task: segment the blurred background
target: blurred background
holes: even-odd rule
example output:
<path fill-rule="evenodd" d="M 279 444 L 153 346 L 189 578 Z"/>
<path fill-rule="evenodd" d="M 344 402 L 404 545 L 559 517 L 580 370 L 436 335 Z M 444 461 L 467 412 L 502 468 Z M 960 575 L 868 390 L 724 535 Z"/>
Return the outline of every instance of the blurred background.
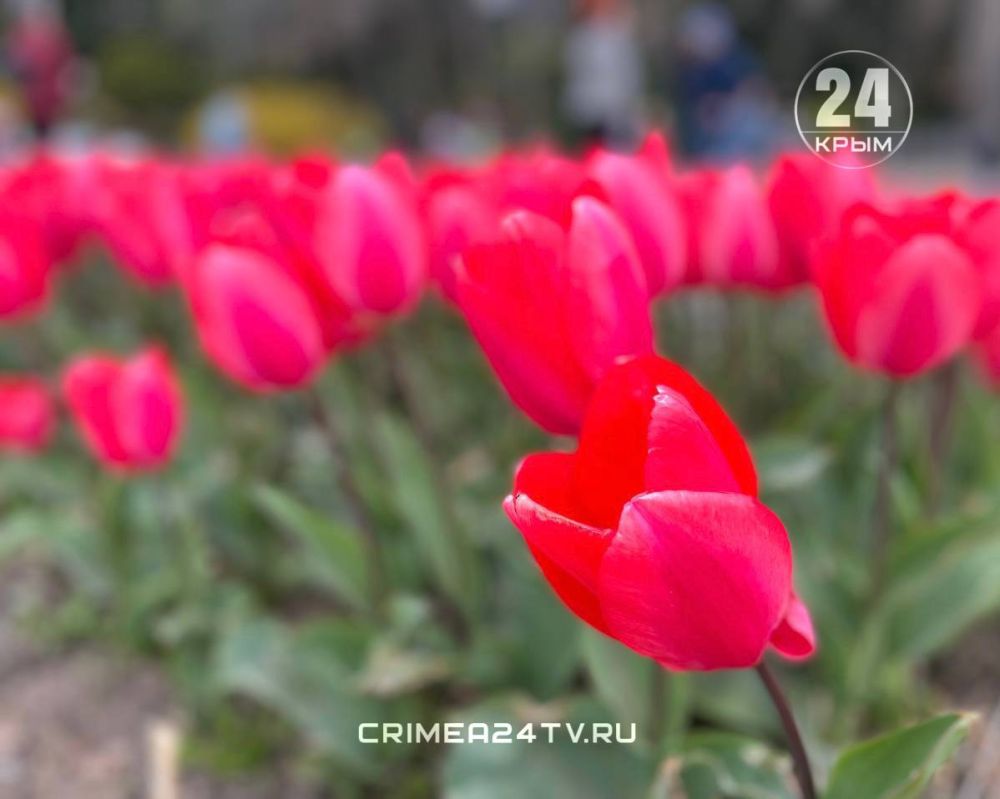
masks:
<path fill-rule="evenodd" d="M 891 60 L 908 79 L 915 100 L 915 134 L 906 149 L 911 156 L 931 150 L 934 158 L 991 165 L 1000 151 L 1000 53 L 994 45 L 1000 26 L 1000 9 L 990 0 L 894 0 L 838 2 L 831 0 L 730 0 L 724 3 L 639 0 L 244 0 L 5 0 L 6 61 L 2 139 L 9 143 L 40 118 L 63 140 L 79 141 L 100 135 L 151 140 L 169 146 L 227 151 L 254 144 L 278 153 L 331 144 L 346 152 L 369 152 L 389 142 L 448 156 L 477 155 L 502 142 L 544 136 L 573 144 L 598 135 L 626 145 L 649 124 L 673 130 L 681 153 L 698 157 L 763 156 L 796 137 L 789 105 L 802 76 L 819 57 L 846 48 L 869 49 Z"/>

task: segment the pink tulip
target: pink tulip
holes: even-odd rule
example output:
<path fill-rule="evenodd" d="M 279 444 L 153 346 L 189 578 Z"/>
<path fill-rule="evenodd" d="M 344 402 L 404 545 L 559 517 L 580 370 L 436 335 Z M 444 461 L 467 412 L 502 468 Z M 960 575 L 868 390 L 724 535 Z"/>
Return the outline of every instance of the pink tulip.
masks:
<path fill-rule="evenodd" d="M 426 284 L 428 270 L 425 244 L 414 197 L 403 191 L 398 174 L 383 167 L 370 168 L 348 165 L 337 170 L 328 187 L 319 197 L 318 218 L 314 229 L 313 250 L 324 279 L 331 292 L 356 316 L 380 318 L 405 313 L 417 303 Z"/>
<path fill-rule="evenodd" d="M 665 153 L 649 144 L 641 153 L 631 156 L 600 150 L 590 156 L 587 163 L 589 173 L 632 237 L 645 273 L 650 295 L 655 297 L 679 285 L 683 280 L 686 268 L 686 238 L 680 209 L 671 177 L 665 170 Z"/>
<path fill-rule="evenodd" d="M 948 194 L 929 199 L 906 202 L 892 208 L 881 209 L 865 204 L 855 205 L 843 218 L 840 233 L 818 260 L 816 278 L 829 328 L 845 356 L 857 365 L 898 377 L 911 377 L 943 363 L 968 344 L 982 311 L 982 278 L 968 250 L 963 247 L 955 221 L 958 198 Z"/>
<path fill-rule="evenodd" d="M 737 166 L 720 170 L 708 169 L 686 175 L 679 179 L 678 184 L 689 232 L 687 283 L 726 288 L 740 286 L 768 290 L 781 283 L 777 275 L 779 264 L 778 240 L 774 225 L 759 185 L 748 167 Z"/>
<path fill-rule="evenodd" d="M 567 232 L 548 219 L 526 211 L 514 212 L 503 221 L 496 241 L 468 249 L 455 283 L 458 304 L 496 374 L 516 405 L 544 429 L 556 433 L 577 433 L 595 384 L 619 357 L 646 353 L 652 350 L 652 333 L 645 280 L 630 238 L 612 211 L 592 197 L 580 197 L 573 203 L 572 220 Z"/>
<path fill-rule="evenodd" d="M 98 353 L 78 357 L 65 370 L 62 383 L 66 401 L 85 442 L 95 457 L 110 469 L 130 472 L 152 470 L 163 466 L 174 452 L 181 429 L 183 416 L 183 400 L 180 388 L 165 352 L 157 347 L 151 347 L 128 359 Z"/>
<path fill-rule="evenodd" d="M 48 388 L 42 381 L 32 377 L 2 376 L 0 380 L 0 449 L 20 453 L 36 453 L 46 448 L 50 441 L 55 428 L 56 418 L 54 404 Z"/>

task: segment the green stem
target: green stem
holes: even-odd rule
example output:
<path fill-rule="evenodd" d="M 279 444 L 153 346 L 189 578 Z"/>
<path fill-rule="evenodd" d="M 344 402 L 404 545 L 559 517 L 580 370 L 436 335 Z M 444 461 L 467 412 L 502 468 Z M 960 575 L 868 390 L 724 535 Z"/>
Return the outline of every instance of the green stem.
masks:
<path fill-rule="evenodd" d="M 322 396 L 316 388 L 311 387 L 305 391 L 314 421 L 323 433 L 335 468 L 342 495 L 363 543 L 368 563 L 368 573 L 373 605 L 375 612 L 381 614 L 384 610 L 387 597 L 387 572 L 383 550 L 377 534 L 377 526 L 369 511 L 366 500 L 351 471 L 343 434 L 335 414 L 330 413 Z"/>
<path fill-rule="evenodd" d="M 756 669 L 778 714 L 786 736 L 795 774 L 803 799 L 816 799 L 817 793 L 807 753 L 790 705 L 780 685 L 767 665 L 762 661 Z"/>
<path fill-rule="evenodd" d="M 944 475 L 952 438 L 960 379 L 960 365 L 958 359 L 954 359 L 939 371 L 934 382 L 934 392 L 930 407 L 929 468 L 926 506 L 927 516 L 936 517 L 940 509 Z"/>
<path fill-rule="evenodd" d="M 438 506 L 442 509 L 445 523 L 445 532 L 460 560 L 466 588 L 478 585 L 476 574 L 477 566 L 470 540 L 456 510 L 455 499 L 448 482 L 438 449 L 431 414 L 424 399 L 425 395 L 417 383 L 412 371 L 412 361 L 397 340 L 397 332 L 390 330 L 385 338 L 390 374 L 393 382 L 402 399 L 416 439 L 431 466 L 429 476 Z M 472 614 L 472 608 L 460 608 L 458 618 Z"/>
<path fill-rule="evenodd" d="M 888 575 L 892 520 L 892 481 L 898 465 L 898 437 L 897 420 L 901 383 L 893 380 L 889 385 L 883 401 L 881 413 L 882 440 L 872 521 L 872 538 L 871 542 L 873 563 L 872 596 L 877 599 L 883 592 Z"/>

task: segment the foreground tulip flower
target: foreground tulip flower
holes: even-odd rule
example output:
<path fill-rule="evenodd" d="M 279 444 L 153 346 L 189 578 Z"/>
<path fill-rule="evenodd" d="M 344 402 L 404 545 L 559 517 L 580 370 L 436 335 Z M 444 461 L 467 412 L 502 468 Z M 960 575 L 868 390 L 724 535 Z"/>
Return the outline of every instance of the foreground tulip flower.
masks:
<path fill-rule="evenodd" d="M 688 270 L 684 283 L 725 288 L 743 286 L 767 290 L 781 286 L 782 281 L 777 274 L 779 263 L 778 239 L 774 225 L 760 188 L 752 172 L 744 165 L 722 170 L 707 169 L 684 176 L 677 182 L 688 229 Z"/>
<path fill-rule="evenodd" d="M 522 535 L 548 581 L 570 610 L 597 629 L 670 669 L 705 670 L 756 666 L 769 644 L 790 658 L 809 656 L 815 647 L 809 612 L 793 593 L 791 545 L 781 521 L 756 498 L 758 477 L 739 431 L 711 395 L 681 368 L 657 356 L 643 356 L 616 366 L 602 380 L 591 403 L 576 452 L 531 455 L 519 466 L 512 495 L 505 502 L 505 510 Z"/>
<path fill-rule="evenodd" d="M 969 342 L 982 309 L 982 278 L 968 250 L 962 247 L 955 228 L 955 197 L 946 196 L 906 203 L 897 209 L 883 210 L 860 203 L 845 214 L 838 236 L 819 258 L 815 277 L 829 326 L 844 356 L 859 366 L 898 377 L 911 377 L 946 362 Z"/>
<path fill-rule="evenodd" d="M 665 169 L 666 153 L 653 146 L 654 139 L 639 154 L 632 156 L 600 150 L 591 155 L 587 163 L 588 171 L 633 238 L 646 278 L 649 294 L 654 297 L 680 284 L 685 276 L 686 242 L 682 217 L 676 196 Z"/>
<path fill-rule="evenodd" d="M 652 351 L 652 330 L 644 278 L 628 234 L 608 207 L 588 196 L 576 199 L 568 232 L 548 219 L 526 211 L 514 212 L 503 221 L 497 241 L 468 249 L 456 279 L 456 298 L 470 327 L 513 402 L 544 429 L 557 434 L 576 434 L 596 383 L 618 358 Z"/>
<path fill-rule="evenodd" d="M 181 431 L 183 416 L 183 400 L 181 391 L 165 352 L 157 347 L 152 347 L 126 360 L 103 354 L 91 354 L 76 359 L 65 370 L 62 381 L 64 396 L 83 438 L 95 457 L 111 469 L 130 472 L 153 470 L 165 464 L 171 456 Z"/>
<path fill-rule="evenodd" d="M 317 373 L 328 355 L 315 306 L 305 285 L 275 254 L 255 249 L 219 243 L 211 245 L 196 259 L 186 285 L 199 338 L 208 355 L 227 376 L 253 390 L 291 389 L 304 385 Z"/>
<path fill-rule="evenodd" d="M 37 453 L 48 445 L 54 431 L 56 418 L 54 404 L 48 389 L 42 381 L 31 377 L 8 377 L 0 377 L 0 450 L 27 453 Z"/>

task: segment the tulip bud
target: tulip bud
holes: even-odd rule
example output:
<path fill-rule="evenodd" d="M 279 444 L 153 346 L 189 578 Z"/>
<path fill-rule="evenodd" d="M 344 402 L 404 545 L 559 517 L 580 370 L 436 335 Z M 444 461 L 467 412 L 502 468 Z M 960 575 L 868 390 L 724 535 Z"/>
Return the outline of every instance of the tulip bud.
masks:
<path fill-rule="evenodd" d="M 42 381 L 31 377 L 0 376 L 0 449 L 13 452 L 34 453 L 43 450 L 50 442 L 55 426 L 56 419 L 53 401 L 48 389 Z"/>
<path fill-rule="evenodd" d="M 829 328 L 846 357 L 859 366 L 899 377 L 911 377 L 946 362 L 969 342 L 982 308 L 982 279 L 968 251 L 956 236 L 954 197 L 943 196 L 929 200 L 911 202 L 894 209 L 882 210 L 866 204 L 857 204 L 845 216 L 838 236 L 820 256 L 815 274 Z"/>
<path fill-rule="evenodd" d="M 1 211 L 0 216 L 0 319 L 12 319 L 38 312 L 48 296 L 52 269 L 41 230 L 35 220 L 7 211 Z"/>
<path fill-rule="evenodd" d="M 772 281 L 772 288 L 778 289 L 800 285 L 810 282 L 813 261 L 818 247 L 823 240 L 836 234 L 843 213 L 856 202 L 873 202 L 876 196 L 876 187 L 869 170 L 837 166 L 807 154 L 783 154 L 775 160 L 767 180 L 767 200 L 780 244 L 780 264 Z"/>
<path fill-rule="evenodd" d="M 378 317 L 405 313 L 418 301 L 426 283 L 427 263 L 424 240 L 415 205 L 403 192 L 397 175 L 387 176 L 379 170 L 356 166 L 345 166 L 338 170 L 329 187 L 321 197 L 313 248 L 329 288 L 353 313 Z"/>
<path fill-rule="evenodd" d="M 227 376 L 251 389 L 266 390 L 295 388 L 307 383 L 324 363 L 327 353 L 315 307 L 304 285 L 288 268 L 273 257 L 258 250 L 224 244 L 213 244 L 198 256 L 189 276 L 187 289 L 200 341 L 210 357 Z"/>
<path fill-rule="evenodd" d="M 655 159 L 645 154 L 630 156 L 597 150 L 587 162 L 590 174 L 604 192 L 609 203 L 631 235 L 644 270 L 650 295 L 654 297 L 680 284 L 684 276 L 686 265 L 686 240 L 680 209 L 668 173 L 654 169 Z"/>
<path fill-rule="evenodd" d="M 574 202 L 572 222 L 567 232 L 551 221 L 524 210 L 507 216 L 495 241 L 469 248 L 456 279 L 457 300 L 462 312 L 500 380 L 516 405 L 545 430 L 568 435 L 577 432 L 595 383 L 618 357 L 650 352 L 652 345 L 652 332 L 644 276 L 628 234 L 611 210 L 591 197 L 581 197 Z"/>
<path fill-rule="evenodd" d="M 77 358 L 65 370 L 62 383 L 64 396 L 85 442 L 95 457 L 111 469 L 129 471 L 153 470 L 165 464 L 173 452 L 182 427 L 183 401 L 181 391 L 165 352 L 159 348 L 152 347 L 126 360 L 103 354 L 92 354 Z"/>
<path fill-rule="evenodd" d="M 762 193 L 753 175 L 747 167 L 738 166 L 722 170 L 704 170 L 684 176 L 678 184 L 689 232 L 687 283 L 724 287 L 743 286 L 768 290 L 782 283 L 777 274 L 779 263 L 777 234 Z"/>
<path fill-rule="evenodd" d="M 115 262 L 141 282 L 152 288 L 168 284 L 178 271 L 178 266 L 191 257 L 194 249 L 194 233 L 182 200 L 178 176 L 173 168 L 152 159 L 132 163 L 103 160 L 96 166 L 98 179 L 91 212 L 96 230 L 114 257 Z"/>
<path fill-rule="evenodd" d="M 793 591 L 791 546 L 781 521 L 756 498 L 757 478 L 751 458 L 739 431 L 711 395 L 680 367 L 653 355 L 624 361 L 610 369 L 597 387 L 575 453 L 532 454 L 521 463 L 504 507 L 553 589 L 571 611 L 595 628 L 670 669 L 703 670 L 751 667 L 758 663 L 769 645 L 794 660 L 812 654 L 816 644 L 808 611 Z"/>

